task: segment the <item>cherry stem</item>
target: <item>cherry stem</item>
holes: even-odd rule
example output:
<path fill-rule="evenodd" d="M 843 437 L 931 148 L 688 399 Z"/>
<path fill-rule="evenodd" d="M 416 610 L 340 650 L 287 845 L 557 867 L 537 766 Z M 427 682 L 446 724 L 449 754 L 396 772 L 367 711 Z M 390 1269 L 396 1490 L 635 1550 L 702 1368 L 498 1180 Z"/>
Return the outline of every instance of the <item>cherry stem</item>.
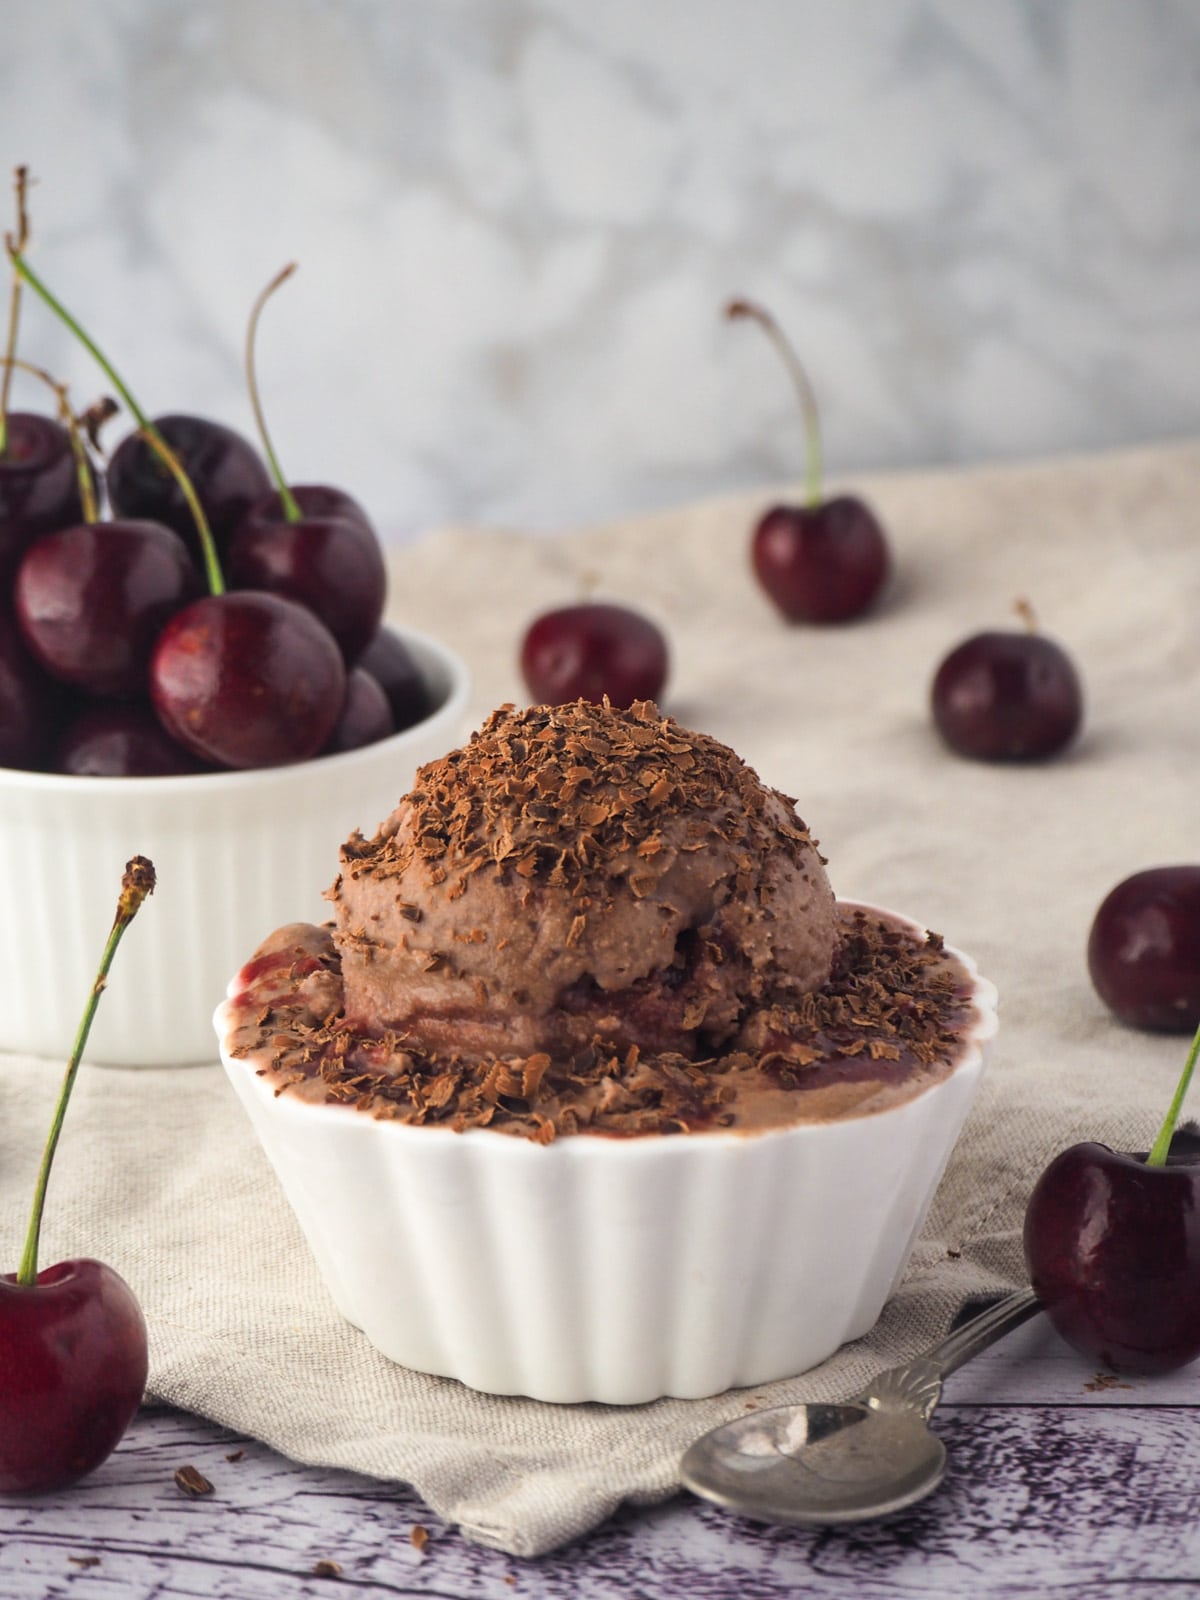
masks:
<path fill-rule="evenodd" d="M 1020 597 L 1014 603 L 1014 612 L 1030 634 L 1035 634 L 1039 633 L 1039 625 L 1036 613 L 1030 601 L 1024 597 Z"/>
<path fill-rule="evenodd" d="M 749 319 L 761 326 L 783 359 L 798 394 L 804 422 L 806 449 L 806 495 L 809 508 L 819 507 L 822 495 L 822 449 L 819 413 L 814 390 L 804 367 L 791 344 L 770 314 L 755 303 L 742 299 L 735 299 L 726 306 L 726 316 L 732 320 Z"/>
<path fill-rule="evenodd" d="M 68 1104 L 93 1020 L 112 961 L 123 934 L 145 899 L 155 888 L 155 869 L 146 857 L 135 856 L 126 866 L 114 921 L 77 1032 L 54 1114 L 37 1181 L 30 1221 L 16 1281 L 19 1286 L 30 1287 L 37 1282 L 37 1255 L 48 1180 Z"/>
<path fill-rule="evenodd" d="M 1191 1045 L 1182 1073 L 1169 1109 L 1147 1158 L 1147 1166 L 1161 1166 L 1165 1165 L 1180 1112 L 1189 1087 L 1195 1065 L 1200 1052 L 1200 1028 L 1198 1028 Z"/>
<path fill-rule="evenodd" d="M 43 369 L 10 355 L 2 358 L 6 379 L 15 367 L 46 383 L 56 395 L 60 419 L 67 431 L 74 459 L 84 521 L 91 524 L 98 520 L 99 512 L 90 465 L 79 422 L 71 406 L 67 387 L 54 379 L 52 375 Z"/>
<path fill-rule="evenodd" d="M 256 371 L 255 352 L 258 322 L 266 303 L 280 286 L 297 271 L 297 263 L 293 262 L 283 267 L 258 295 L 251 310 L 246 336 L 245 367 L 249 395 L 260 438 L 280 499 L 286 521 L 293 524 L 302 520 L 302 512 L 284 477 L 270 437 L 261 403 Z"/>
<path fill-rule="evenodd" d="M 201 544 L 208 585 L 211 593 L 218 596 L 226 591 L 213 536 L 205 514 L 193 487 L 178 457 L 143 411 L 109 361 L 79 323 L 53 295 L 9 239 L 8 251 L 15 270 L 84 346 L 88 350 L 119 394 L 138 425 L 138 435 L 148 443 L 175 479 L 194 519 Z"/>
<path fill-rule="evenodd" d="M 13 368 L 17 344 L 21 297 L 21 279 L 14 270 L 10 288 L 8 323 L 5 350 L 5 365 L 0 384 L 0 460 L 5 456 L 8 444 L 8 419 Z M 14 179 L 17 220 L 15 247 L 19 252 L 25 249 L 29 233 L 26 203 L 28 169 L 22 165 L 15 168 Z"/>

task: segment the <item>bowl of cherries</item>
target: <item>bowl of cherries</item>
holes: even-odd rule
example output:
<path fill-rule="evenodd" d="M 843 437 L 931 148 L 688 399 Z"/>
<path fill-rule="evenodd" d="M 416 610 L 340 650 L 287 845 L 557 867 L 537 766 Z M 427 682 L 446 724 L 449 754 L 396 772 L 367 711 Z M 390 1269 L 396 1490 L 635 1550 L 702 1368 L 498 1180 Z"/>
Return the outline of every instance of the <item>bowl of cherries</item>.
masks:
<path fill-rule="evenodd" d="M 468 678 L 461 660 L 433 638 L 385 622 L 386 568 L 378 537 L 355 498 L 327 485 L 286 483 L 261 419 L 253 370 L 253 332 L 262 304 L 286 271 L 258 298 L 248 340 L 248 370 L 263 450 L 221 424 L 185 414 L 148 419 L 111 365 L 36 275 L 21 250 L 9 248 L 15 271 L 87 345 L 138 425 L 97 471 L 60 391 L 65 422 L 0 406 L 0 869 L 13 913 L 0 921 L 0 960 L 7 979 L 0 1048 L 62 1058 L 70 1046 L 74 1020 L 62 1000 L 86 987 L 97 929 L 107 921 L 112 874 L 139 849 L 153 855 L 161 883 L 156 924 L 131 933 L 127 958 L 132 975 L 98 1021 L 88 1051 L 94 1061 L 132 1065 L 179 1064 L 213 1058 L 211 1015 L 232 969 L 263 926 L 320 918 L 319 885 L 331 854 L 354 827 L 374 828 L 408 786 L 417 767 L 462 737 Z"/>

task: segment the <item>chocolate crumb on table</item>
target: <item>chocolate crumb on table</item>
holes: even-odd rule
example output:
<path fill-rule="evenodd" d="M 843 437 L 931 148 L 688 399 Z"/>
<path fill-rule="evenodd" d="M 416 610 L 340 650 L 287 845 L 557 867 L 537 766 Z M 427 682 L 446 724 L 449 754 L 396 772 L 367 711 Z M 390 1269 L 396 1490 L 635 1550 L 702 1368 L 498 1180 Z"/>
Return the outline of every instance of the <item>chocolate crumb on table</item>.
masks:
<path fill-rule="evenodd" d="M 174 1481 L 181 1491 L 189 1497 L 197 1498 L 213 1494 L 213 1484 L 194 1466 L 189 1464 L 177 1469 L 174 1474 Z"/>

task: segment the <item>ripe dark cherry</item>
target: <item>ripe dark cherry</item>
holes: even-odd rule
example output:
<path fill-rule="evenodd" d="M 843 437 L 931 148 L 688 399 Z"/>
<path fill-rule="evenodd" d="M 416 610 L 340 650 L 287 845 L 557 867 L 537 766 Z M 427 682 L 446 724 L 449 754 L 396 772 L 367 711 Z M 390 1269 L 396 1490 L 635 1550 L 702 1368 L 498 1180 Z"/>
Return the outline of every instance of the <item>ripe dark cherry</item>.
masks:
<path fill-rule="evenodd" d="M 0 459 L 0 582 L 8 579 L 28 545 L 40 535 L 82 520 L 83 513 L 74 458 L 67 430 L 55 420 L 35 414 L 12 412 L 8 413 L 6 448 Z"/>
<path fill-rule="evenodd" d="M 853 496 L 839 496 L 812 506 L 775 505 L 761 518 L 754 531 L 751 548 L 752 565 L 761 586 L 788 620 L 812 623 L 835 623 L 851 620 L 868 610 L 882 590 L 890 569 L 889 545 L 877 520 L 865 503 Z"/>
<path fill-rule="evenodd" d="M 215 421 L 184 414 L 171 414 L 154 419 L 155 425 L 179 458 L 204 509 L 219 549 L 223 549 L 242 516 L 271 486 L 268 471 L 254 446 L 237 432 Z M 151 445 L 136 434 L 131 434 L 115 449 L 105 474 L 109 499 L 114 515 L 159 521 L 179 532 L 194 555 L 200 552 L 194 520 L 177 483 Z"/>
<path fill-rule="evenodd" d="M 411 652 L 401 638 L 387 626 L 380 628 L 359 658 L 358 664 L 380 683 L 389 701 L 396 731 L 402 730 L 425 718 L 433 709 L 433 700 L 429 688 Z"/>
<path fill-rule="evenodd" d="M 1057 1330 L 1077 1351 L 1119 1373 L 1154 1375 L 1175 1370 L 1200 1356 L 1200 1165 L 1191 1157 L 1152 1167 L 1140 1157 L 1086 1142 L 1063 1151 L 1045 1170 L 1030 1196 L 1024 1226 L 1024 1247 L 1031 1283 Z"/>
<path fill-rule="evenodd" d="M 333 731 L 345 694 L 345 667 L 333 635 L 309 610 L 281 596 L 247 590 L 199 599 L 172 617 L 159 636 L 150 663 L 150 687 L 155 710 L 170 734 L 204 760 L 235 768 L 266 767 L 310 759 L 322 750 Z"/>
<path fill-rule="evenodd" d="M 156 638 L 166 620 L 201 592 L 201 578 L 180 537 L 160 523 L 132 521 L 114 521 L 91 524 L 83 523 L 44 536 L 28 549 L 18 568 L 14 588 L 15 611 L 25 642 L 44 668 L 55 677 L 95 695 L 138 696 L 145 694 L 147 663 Z"/>
<path fill-rule="evenodd" d="M 948 654 L 937 669 L 930 692 L 934 721 L 945 742 L 960 755 L 983 760 L 1038 760 L 1060 753 L 1075 737 L 1082 723 L 1083 697 L 1080 681 L 1066 652 L 1052 640 L 1032 631 L 985 631 L 966 640 Z"/>
<path fill-rule="evenodd" d="M 379 542 L 370 528 L 351 517 L 328 514 L 306 514 L 297 522 L 266 520 L 258 511 L 240 525 L 229 544 L 224 569 L 230 588 L 271 591 L 301 603 L 316 614 L 336 637 L 347 666 L 352 666 L 378 630 L 386 599 L 386 572 Z"/>
<path fill-rule="evenodd" d="M 660 629 L 646 617 L 625 607 L 609 603 L 587 602 L 542 613 L 528 628 L 520 651 L 520 666 L 529 694 L 539 704 L 563 704 L 582 699 L 599 704 L 606 695 L 615 706 L 626 709 L 638 700 L 658 700 L 666 681 L 669 661 L 666 642 Z"/>
<path fill-rule="evenodd" d="M 395 731 L 395 724 L 387 696 L 378 681 L 361 668 L 354 668 L 347 675 L 346 690 L 341 710 L 324 752 L 330 754 L 354 749 L 374 743 Z"/>
<path fill-rule="evenodd" d="M 1087 955 L 1089 974 L 1100 998 L 1126 1024 L 1146 1030 L 1192 1032 L 1200 1025 L 1200 864 L 1158 867 L 1135 873 L 1115 886 L 1097 909 L 1088 938 Z"/>
<path fill-rule="evenodd" d="M 4 607 L 0 612 L 0 766 L 41 771 L 50 761 L 52 745 L 69 697 L 64 688 L 48 677 L 26 649 L 12 614 Z"/>
<path fill-rule="evenodd" d="M 54 766 L 62 774 L 95 777 L 143 777 L 189 775 L 209 769 L 204 763 L 169 736 L 149 705 L 96 702 L 88 705 L 66 725 L 56 745 Z"/>
<path fill-rule="evenodd" d="M 116 1271 L 93 1259 L 63 1261 L 38 1273 L 35 1284 L 17 1285 L 14 1273 L 0 1277 L 0 1340 L 5 1356 L 0 1365 L 0 1493 L 40 1493 L 67 1487 L 105 1461 L 121 1438 L 140 1404 L 148 1370 L 147 1333 L 144 1318 L 132 1291 Z"/>

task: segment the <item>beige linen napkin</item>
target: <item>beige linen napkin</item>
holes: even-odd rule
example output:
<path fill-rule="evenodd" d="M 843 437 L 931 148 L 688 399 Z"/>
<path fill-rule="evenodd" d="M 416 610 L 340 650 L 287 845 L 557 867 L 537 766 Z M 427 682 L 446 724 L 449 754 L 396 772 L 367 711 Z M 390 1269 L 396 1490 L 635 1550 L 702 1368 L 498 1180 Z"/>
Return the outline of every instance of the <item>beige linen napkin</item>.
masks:
<path fill-rule="evenodd" d="M 615 1408 L 491 1398 L 391 1365 L 336 1314 L 220 1068 L 83 1070 L 52 1182 L 41 1259 L 94 1254 L 122 1270 L 142 1300 L 152 1332 L 151 1393 L 263 1439 L 294 1458 L 405 1480 L 473 1539 L 528 1557 L 579 1536 L 623 1500 L 650 1501 L 673 1492 L 679 1455 L 696 1434 L 754 1404 L 843 1395 L 942 1334 L 964 1298 L 1021 1281 L 1020 1221 L 1031 1180 L 1055 1150 L 1083 1136 L 1143 1148 L 1163 1112 L 1184 1055 L 1184 1041 L 1132 1034 L 1110 1021 L 1089 987 L 1083 951 L 1093 910 L 1113 883 L 1140 867 L 1200 857 L 1197 816 L 1200 553 L 1200 447 L 1188 444 L 1057 464 L 882 478 L 860 484 L 890 529 L 899 566 L 893 594 L 878 615 L 851 626 L 820 630 L 785 626 L 753 585 L 746 559 L 748 525 L 767 497 L 753 494 L 556 540 L 451 529 L 397 556 L 393 573 L 393 614 L 458 646 L 474 671 L 476 716 L 506 698 L 523 699 L 514 659 L 523 625 L 536 609 L 575 598 L 587 580 L 658 615 L 672 640 L 673 671 L 664 709 L 736 746 L 766 780 L 790 793 L 821 842 L 837 892 L 904 911 L 973 953 L 1001 991 L 1001 1034 L 991 1068 L 902 1286 L 873 1333 L 811 1374 L 710 1400 Z M 941 655 L 970 631 L 1009 624 L 1014 598 L 1024 595 L 1077 661 L 1089 694 L 1086 733 L 1070 756 L 1042 767 L 992 767 L 961 761 L 940 748 L 927 715 L 928 682 Z M 0 1059 L 0 1241 L 12 1267 L 61 1064 Z"/>

